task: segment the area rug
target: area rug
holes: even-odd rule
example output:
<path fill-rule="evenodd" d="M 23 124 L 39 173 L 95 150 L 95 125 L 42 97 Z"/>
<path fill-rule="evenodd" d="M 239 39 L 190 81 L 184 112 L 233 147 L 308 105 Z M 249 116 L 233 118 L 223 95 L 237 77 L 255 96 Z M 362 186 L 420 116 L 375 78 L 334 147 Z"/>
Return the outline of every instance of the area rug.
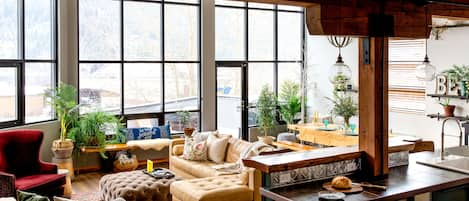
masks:
<path fill-rule="evenodd" d="M 90 192 L 82 194 L 73 194 L 72 196 L 72 200 L 77 201 L 101 201 L 99 191 L 95 191 L 97 192 Z"/>

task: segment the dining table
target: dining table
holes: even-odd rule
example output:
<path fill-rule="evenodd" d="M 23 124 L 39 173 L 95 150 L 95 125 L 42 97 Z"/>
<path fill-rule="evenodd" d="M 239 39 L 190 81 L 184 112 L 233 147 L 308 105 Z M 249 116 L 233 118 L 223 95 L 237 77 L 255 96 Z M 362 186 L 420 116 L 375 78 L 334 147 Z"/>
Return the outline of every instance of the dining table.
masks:
<path fill-rule="evenodd" d="M 291 130 L 297 131 L 299 140 L 303 142 L 307 142 L 320 145 L 337 147 L 338 146 L 351 146 L 358 145 L 359 141 L 358 134 L 358 129 L 351 130 L 346 128 L 345 130 L 343 126 L 336 124 L 329 124 L 326 126 L 322 123 L 305 123 L 301 124 L 292 124 L 287 126 Z"/>

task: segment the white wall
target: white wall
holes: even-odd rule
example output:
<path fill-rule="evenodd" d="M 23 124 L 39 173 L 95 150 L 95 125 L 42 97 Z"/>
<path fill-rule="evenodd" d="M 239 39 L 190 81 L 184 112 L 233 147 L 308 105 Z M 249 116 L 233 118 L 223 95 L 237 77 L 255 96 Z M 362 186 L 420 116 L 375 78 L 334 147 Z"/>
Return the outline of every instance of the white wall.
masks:
<path fill-rule="evenodd" d="M 442 35 L 442 40 L 428 40 L 428 53 L 431 63 L 437 67 L 437 72 L 440 72 L 446 69 L 451 68 L 453 64 L 461 65 L 462 64 L 469 64 L 469 57 L 468 53 L 469 41 L 467 37 L 469 36 L 469 28 L 451 28 L 445 31 Z M 390 128 L 392 128 L 394 132 L 404 133 L 417 136 L 426 139 L 433 140 L 438 148 L 441 140 L 441 121 L 429 118 L 424 115 L 394 113 L 390 113 Z M 442 107 L 438 103 L 438 99 L 429 97 L 425 97 L 426 107 L 425 114 L 443 113 Z M 456 115 L 467 115 L 469 111 L 469 104 L 462 100 L 451 99 L 451 103 L 457 105 L 457 108 L 455 112 Z M 447 134 L 452 135 L 459 135 L 456 124 L 451 122 L 447 127 Z M 432 81 L 427 83 L 426 92 L 428 94 L 434 93 L 435 87 L 434 81 Z M 449 137 L 444 140 L 447 140 L 446 146 L 457 145 L 457 139 Z"/>
<path fill-rule="evenodd" d="M 306 63 L 307 75 L 307 82 L 306 86 L 308 92 L 307 96 L 308 106 L 308 118 L 311 117 L 313 112 L 318 112 L 322 115 L 330 115 L 331 103 L 324 97 L 333 97 L 333 85 L 328 78 L 330 67 L 336 62 L 339 50 L 330 44 L 326 36 L 307 36 L 307 59 Z M 358 85 L 358 39 L 354 38 L 351 44 L 342 50 L 342 56 L 345 64 L 349 65 L 352 71 L 352 83 L 356 89 Z M 354 118 L 350 121 L 357 123 L 356 118 Z M 311 118 L 307 120 L 310 122 Z"/>

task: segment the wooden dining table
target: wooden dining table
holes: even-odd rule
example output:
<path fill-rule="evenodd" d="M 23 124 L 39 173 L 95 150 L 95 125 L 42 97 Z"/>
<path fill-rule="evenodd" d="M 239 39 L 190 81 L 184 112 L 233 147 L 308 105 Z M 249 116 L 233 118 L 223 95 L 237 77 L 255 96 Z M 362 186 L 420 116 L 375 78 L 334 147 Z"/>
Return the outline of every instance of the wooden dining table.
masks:
<path fill-rule="evenodd" d="M 299 132 L 298 138 L 302 141 L 308 142 L 321 145 L 330 146 L 351 146 L 358 145 L 359 141 L 358 134 L 352 135 L 354 134 L 347 134 L 345 130 L 339 125 L 334 124 L 330 124 L 326 127 L 321 123 L 306 123 L 304 124 L 294 124 L 288 125 L 288 128 Z M 355 129 L 355 132 L 358 132 L 358 129 Z"/>

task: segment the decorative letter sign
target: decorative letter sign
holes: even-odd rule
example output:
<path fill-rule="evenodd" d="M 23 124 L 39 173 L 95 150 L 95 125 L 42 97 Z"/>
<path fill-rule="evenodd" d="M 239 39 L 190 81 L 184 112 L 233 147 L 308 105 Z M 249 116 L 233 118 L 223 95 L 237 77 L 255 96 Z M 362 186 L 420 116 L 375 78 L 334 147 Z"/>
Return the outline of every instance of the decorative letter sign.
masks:
<path fill-rule="evenodd" d="M 459 83 L 453 78 L 450 78 L 444 75 L 438 75 L 436 78 L 436 83 L 435 94 L 442 95 L 452 95 L 456 96 L 460 95 L 461 91 L 461 87 Z"/>
<path fill-rule="evenodd" d="M 447 90 L 446 83 L 447 81 L 446 76 L 442 75 L 438 75 L 436 78 L 436 85 L 435 94 L 444 95 L 446 94 L 446 88 Z"/>

